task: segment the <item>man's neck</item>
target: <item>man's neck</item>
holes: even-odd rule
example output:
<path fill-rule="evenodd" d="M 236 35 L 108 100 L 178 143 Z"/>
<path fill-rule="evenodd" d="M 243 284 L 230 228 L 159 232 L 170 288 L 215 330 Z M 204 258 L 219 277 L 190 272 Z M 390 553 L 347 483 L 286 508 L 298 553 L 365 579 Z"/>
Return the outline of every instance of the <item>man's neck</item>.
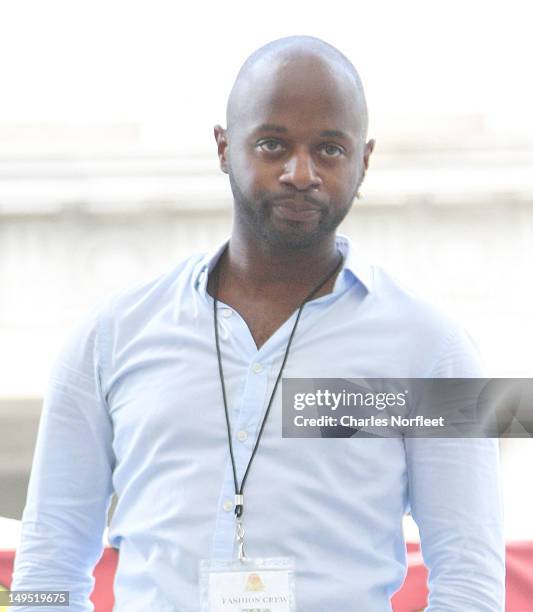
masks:
<path fill-rule="evenodd" d="M 323 240 L 309 247 L 297 249 L 290 249 L 270 245 L 256 238 L 251 239 L 234 232 L 231 237 L 225 256 L 224 267 L 225 275 L 230 276 L 233 281 L 240 284 L 250 292 L 263 292 L 269 288 L 275 289 L 284 286 L 288 288 L 305 288 L 313 286 L 328 274 L 339 260 L 338 250 L 335 240 L 335 234 L 328 236 Z"/>

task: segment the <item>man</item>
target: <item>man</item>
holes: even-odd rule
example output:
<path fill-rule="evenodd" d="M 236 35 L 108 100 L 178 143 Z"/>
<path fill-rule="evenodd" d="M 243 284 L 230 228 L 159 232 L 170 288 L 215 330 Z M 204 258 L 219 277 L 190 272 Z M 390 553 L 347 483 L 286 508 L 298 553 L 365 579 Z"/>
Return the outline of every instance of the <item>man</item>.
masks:
<path fill-rule="evenodd" d="M 75 332 L 56 363 L 45 399 L 12 589 L 69 589 L 71 610 L 90 611 L 91 572 L 102 551 L 101 540 L 112 490 L 119 496 L 108 537 L 120 553 L 115 583 L 116 611 L 189 612 L 207 608 L 204 585 L 215 586 L 198 570 L 201 559 L 229 561 L 244 553 L 247 558 L 290 558 L 294 561 L 295 607 L 305 612 L 384 612 L 406 575 L 402 518 L 409 509 L 419 526 L 424 557 L 430 569 L 430 611 L 503 611 L 504 553 L 496 441 L 488 439 L 282 439 L 280 373 L 285 378 L 465 377 L 482 375 L 477 354 L 466 334 L 449 319 L 401 287 L 384 272 L 363 262 L 348 239 L 335 233 L 347 213 L 367 171 L 375 141 L 367 139 L 367 110 L 360 79 L 350 62 L 332 46 L 312 37 L 298 36 L 277 40 L 256 51 L 243 65 L 228 99 L 227 128 L 214 127 L 221 169 L 228 174 L 235 204 L 232 237 L 209 254 L 191 257 L 154 281 L 122 292 L 105 301 Z M 263 589 L 259 574 L 248 575 L 247 594 Z M 253 603 L 233 608 L 211 606 L 211 610 L 256 609 Z M 290 610 L 285 602 L 271 610 Z"/>

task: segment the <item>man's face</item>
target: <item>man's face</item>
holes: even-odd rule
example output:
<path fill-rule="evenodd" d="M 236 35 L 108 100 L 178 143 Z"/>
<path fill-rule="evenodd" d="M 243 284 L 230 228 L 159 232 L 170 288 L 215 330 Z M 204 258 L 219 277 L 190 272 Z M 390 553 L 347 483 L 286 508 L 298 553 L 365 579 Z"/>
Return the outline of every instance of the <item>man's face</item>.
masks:
<path fill-rule="evenodd" d="M 361 136 L 357 106 L 352 89 L 324 68 L 303 57 L 300 61 L 285 62 L 274 68 L 260 81 L 252 82 L 243 95 L 237 119 L 229 134 L 220 129 L 218 134 L 227 138 L 227 146 L 221 158 L 224 170 L 228 173 L 235 202 L 235 219 L 270 245 L 288 248 L 299 248 L 311 246 L 333 232 L 348 213 L 363 177 L 370 153 Z"/>

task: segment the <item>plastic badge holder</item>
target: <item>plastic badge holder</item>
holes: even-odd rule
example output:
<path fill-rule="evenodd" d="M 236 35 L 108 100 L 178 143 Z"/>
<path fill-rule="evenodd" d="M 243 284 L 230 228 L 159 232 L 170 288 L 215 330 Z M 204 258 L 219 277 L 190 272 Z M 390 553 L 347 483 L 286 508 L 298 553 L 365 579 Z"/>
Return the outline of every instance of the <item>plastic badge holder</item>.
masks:
<path fill-rule="evenodd" d="M 294 559 L 280 556 L 279 558 L 263 558 L 239 560 L 204 560 L 200 562 L 200 582 L 201 612 L 295 612 Z"/>

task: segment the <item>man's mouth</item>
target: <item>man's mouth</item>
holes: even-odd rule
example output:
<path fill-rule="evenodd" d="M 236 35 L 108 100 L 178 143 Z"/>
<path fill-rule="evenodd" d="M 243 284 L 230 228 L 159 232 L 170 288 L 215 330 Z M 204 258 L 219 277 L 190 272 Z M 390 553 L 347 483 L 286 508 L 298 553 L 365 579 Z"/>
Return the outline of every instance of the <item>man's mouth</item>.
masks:
<path fill-rule="evenodd" d="M 297 221 L 313 221 L 320 217 L 321 212 L 321 208 L 305 202 L 300 202 L 290 199 L 285 199 L 283 200 L 277 200 L 274 202 L 273 209 L 274 214 L 288 220 Z"/>

